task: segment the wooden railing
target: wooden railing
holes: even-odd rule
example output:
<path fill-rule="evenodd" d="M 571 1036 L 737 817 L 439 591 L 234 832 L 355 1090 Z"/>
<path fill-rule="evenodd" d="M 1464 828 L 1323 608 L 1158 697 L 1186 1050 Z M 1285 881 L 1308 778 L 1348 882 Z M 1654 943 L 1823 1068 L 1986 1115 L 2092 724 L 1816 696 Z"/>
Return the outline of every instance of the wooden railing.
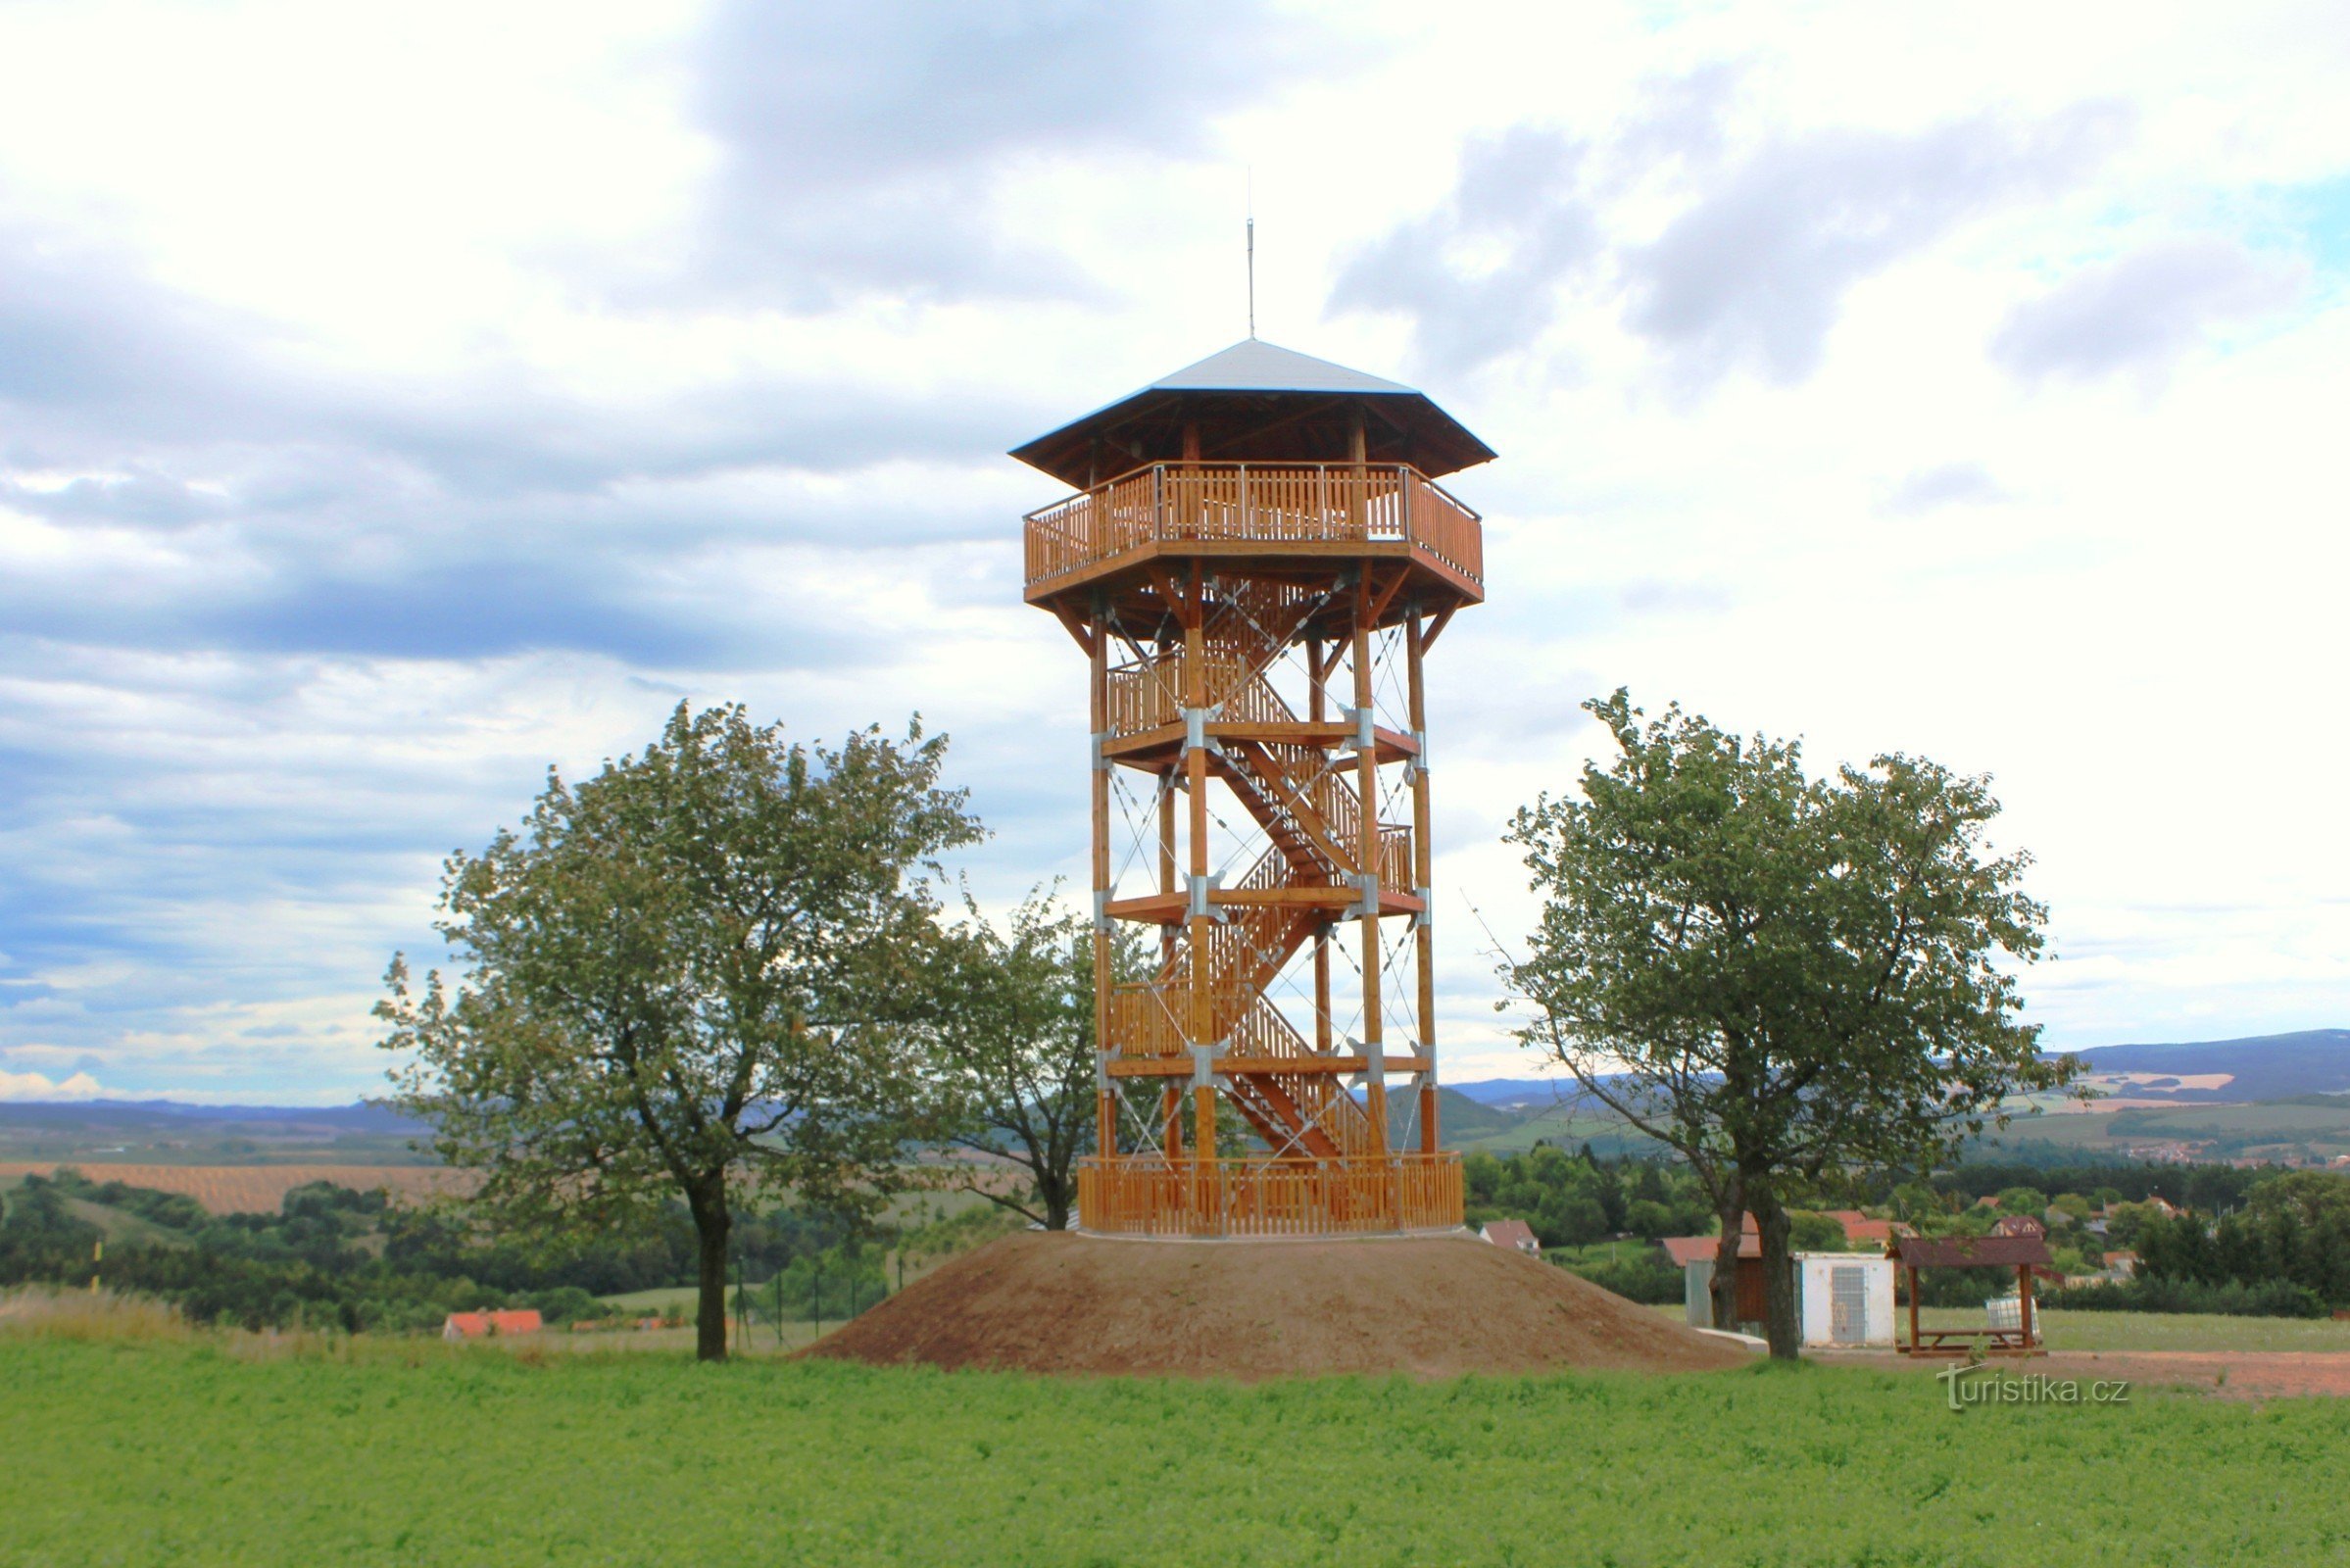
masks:
<path fill-rule="evenodd" d="M 1243 464 L 1153 464 L 1026 516 L 1026 583 L 1031 586 L 1157 541 L 1411 543 L 1480 584 L 1483 578 L 1481 522 L 1477 514 L 1408 465 L 1274 465 Z"/>
<path fill-rule="evenodd" d="M 1463 1224 L 1461 1157 L 1450 1152 L 1314 1160 L 1250 1158 L 1170 1161 L 1156 1156 L 1081 1160 L 1079 1172 L 1080 1226 L 1091 1232 L 1132 1235 L 1260 1237 L 1453 1229 Z"/>

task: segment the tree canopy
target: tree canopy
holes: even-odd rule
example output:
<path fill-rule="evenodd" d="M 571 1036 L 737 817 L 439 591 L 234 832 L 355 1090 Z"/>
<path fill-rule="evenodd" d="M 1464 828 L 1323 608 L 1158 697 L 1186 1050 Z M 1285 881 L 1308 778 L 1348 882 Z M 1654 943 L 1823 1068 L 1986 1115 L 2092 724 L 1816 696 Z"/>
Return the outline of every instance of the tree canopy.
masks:
<path fill-rule="evenodd" d="M 786 743 L 779 725 L 756 726 L 739 705 L 694 710 L 681 703 L 656 742 L 574 787 L 554 772 L 519 831 L 501 830 L 480 855 L 454 854 L 446 863 L 437 925 L 463 970 L 454 986 L 433 971 L 418 989 L 396 956 L 376 1013 L 390 1026 L 382 1045 L 405 1057 L 392 1076 L 402 1104 L 433 1121 L 442 1157 L 483 1173 L 476 1202 L 503 1225 L 536 1235 L 591 1234 L 682 1196 L 700 1241 L 700 1354 L 724 1356 L 726 1242 L 734 1208 L 749 1188 L 788 1189 L 804 1203 L 868 1212 L 906 1181 L 908 1140 L 936 1137 L 939 1109 L 921 1045 L 935 1004 L 925 983 L 939 932 L 929 858 L 980 836 L 961 792 L 940 787 L 946 738 L 855 731 L 838 749 Z"/>
<path fill-rule="evenodd" d="M 967 917 L 951 931 L 939 985 L 938 1064 L 955 1106 L 952 1141 L 975 1152 L 1008 1159 L 1027 1170 L 1027 1191 L 1005 1192 L 984 1165 L 972 1173 L 977 1192 L 1052 1230 L 1066 1229 L 1075 1206 L 1075 1161 L 1094 1145 L 1099 1071 L 1094 1011 L 1094 954 L 1091 921 L 1053 904 L 1050 889 L 1036 889 L 1011 911 L 1005 929 L 999 931 L 966 897 Z"/>
<path fill-rule="evenodd" d="M 1503 966 L 1515 1000 L 1528 1008 L 1521 1040 L 1566 1066 L 1585 1093 L 1686 1156 L 1713 1196 L 1725 1238 L 1715 1287 L 1727 1322 L 1742 1212 L 1754 1212 L 1762 1235 L 1774 1353 L 1794 1354 L 1794 1305 L 1786 1268 L 1789 1201 L 1830 1169 L 1928 1166 L 2007 1113 L 2008 1097 L 2066 1084 L 2078 1065 L 2038 1054 L 2038 1026 L 2025 1023 L 2015 969 L 2040 956 L 2045 909 L 2021 890 L 2029 856 L 1990 854 L 1986 830 L 2000 809 L 1985 780 L 1894 753 L 1813 779 L 1795 743 L 1732 735 L 1675 706 L 1652 720 L 1623 691 L 1583 705 L 1606 726 L 1619 755 L 1586 766 L 1578 795 L 1542 797 L 1517 813 L 1507 840 L 1521 848 L 1543 907 L 1527 956 Z"/>

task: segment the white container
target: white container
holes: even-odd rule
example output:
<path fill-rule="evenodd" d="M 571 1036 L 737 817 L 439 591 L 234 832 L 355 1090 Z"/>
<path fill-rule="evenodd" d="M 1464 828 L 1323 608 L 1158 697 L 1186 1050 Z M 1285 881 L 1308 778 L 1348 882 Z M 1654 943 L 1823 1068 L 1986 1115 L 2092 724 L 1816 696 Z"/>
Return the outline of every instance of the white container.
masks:
<path fill-rule="evenodd" d="M 1892 1260 L 1876 1253 L 1797 1252 L 1794 1256 L 1802 1344 L 1821 1347 L 1890 1348 L 1895 1344 L 1894 1270 Z"/>

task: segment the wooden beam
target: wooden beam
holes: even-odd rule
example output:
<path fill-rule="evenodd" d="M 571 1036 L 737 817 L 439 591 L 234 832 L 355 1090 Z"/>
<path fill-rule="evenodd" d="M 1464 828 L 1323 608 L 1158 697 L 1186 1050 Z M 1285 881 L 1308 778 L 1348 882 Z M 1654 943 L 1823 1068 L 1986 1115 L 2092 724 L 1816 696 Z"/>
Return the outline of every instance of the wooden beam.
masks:
<path fill-rule="evenodd" d="M 1057 602 L 1051 607 L 1055 616 L 1077 643 L 1080 649 L 1090 658 L 1094 655 L 1100 634 L 1086 623 L 1067 604 Z"/>
<path fill-rule="evenodd" d="M 1410 578 L 1411 571 L 1408 567 L 1395 573 L 1386 589 L 1381 592 L 1365 613 L 1366 624 L 1376 626 L 1399 591 Z"/>
<path fill-rule="evenodd" d="M 1415 923 L 1418 1038 L 1414 1048 L 1434 1061 L 1436 995 L 1433 924 L 1424 906 Z M 1432 807 L 1427 769 L 1414 764 L 1411 771 L 1415 898 L 1424 904 L 1432 895 Z M 1425 697 L 1423 621 L 1414 609 L 1406 622 L 1408 718 L 1416 735 L 1425 733 L 1427 721 Z M 1422 1152 L 1433 1153 L 1438 1150 L 1439 1100 L 1435 1083 L 1424 1077 L 1420 1087 L 1419 1117 Z"/>
<path fill-rule="evenodd" d="M 1338 1075 L 1363 1072 L 1369 1059 L 1361 1054 L 1338 1053 L 1300 1056 L 1220 1056 L 1212 1059 L 1212 1070 L 1229 1076 Z M 1177 1078 L 1190 1076 L 1194 1069 L 1189 1057 L 1140 1056 L 1115 1059 L 1105 1069 L 1114 1079 Z M 1425 1071 L 1429 1058 L 1418 1054 L 1383 1057 L 1394 1071 Z"/>
<path fill-rule="evenodd" d="M 1098 759 L 1091 767 L 1090 810 L 1092 838 L 1091 878 L 1097 906 L 1105 901 L 1110 884 L 1109 772 Z M 1112 951 L 1106 928 L 1097 919 L 1093 935 L 1094 982 L 1094 1034 L 1097 1050 L 1117 1050 L 1111 1034 Z M 1096 635 L 1089 649 L 1090 714 L 1095 737 L 1107 733 L 1107 638 Z M 1116 1108 L 1113 1092 L 1103 1085 L 1097 1094 L 1097 1152 L 1103 1160 L 1114 1163 L 1118 1152 Z"/>

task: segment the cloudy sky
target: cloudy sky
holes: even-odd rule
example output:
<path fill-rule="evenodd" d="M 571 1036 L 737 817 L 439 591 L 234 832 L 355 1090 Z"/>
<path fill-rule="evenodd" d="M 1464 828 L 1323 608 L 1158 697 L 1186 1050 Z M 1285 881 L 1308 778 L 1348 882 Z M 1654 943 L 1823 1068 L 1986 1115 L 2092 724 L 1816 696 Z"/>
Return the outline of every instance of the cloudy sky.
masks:
<path fill-rule="evenodd" d="M 2209 1037 L 2350 1021 L 2350 838 L 2343 833 L 2344 364 L 2350 363 L 2350 24 L 2339 5 L 1991 7 L 1119 4 L 325 5 L 0 3 L 0 1092 L 338 1101 L 380 1083 L 367 1007 L 394 948 L 428 955 L 439 857 L 517 818 L 551 762 L 574 773 L 642 742 L 675 702 L 741 699 L 809 738 L 921 711 L 996 834 L 968 869 L 990 899 L 1083 865 L 1082 663 L 1050 618 L 1019 605 L 1018 515 L 1057 493 L 1004 449 L 1243 335 L 1242 219 L 1252 176 L 1264 337 L 1425 387 L 1503 455 L 1452 486 L 1488 515 L 1491 603 L 1457 622 L 1432 660 L 1448 1075 L 1523 1072 L 1496 1027 L 1479 909 L 1504 935 L 1527 924 L 1523 878 L 1496 834 L 1514 805 L 1570 781 L 1598 739 L 1576 705 L 1612 686 L 1805 741 L 1817 764 L 1901 748 L 1996 776 L 2007 845 L 2032 850 L 2059 955 L 2028 983 L 2052 1045 Z"/>

